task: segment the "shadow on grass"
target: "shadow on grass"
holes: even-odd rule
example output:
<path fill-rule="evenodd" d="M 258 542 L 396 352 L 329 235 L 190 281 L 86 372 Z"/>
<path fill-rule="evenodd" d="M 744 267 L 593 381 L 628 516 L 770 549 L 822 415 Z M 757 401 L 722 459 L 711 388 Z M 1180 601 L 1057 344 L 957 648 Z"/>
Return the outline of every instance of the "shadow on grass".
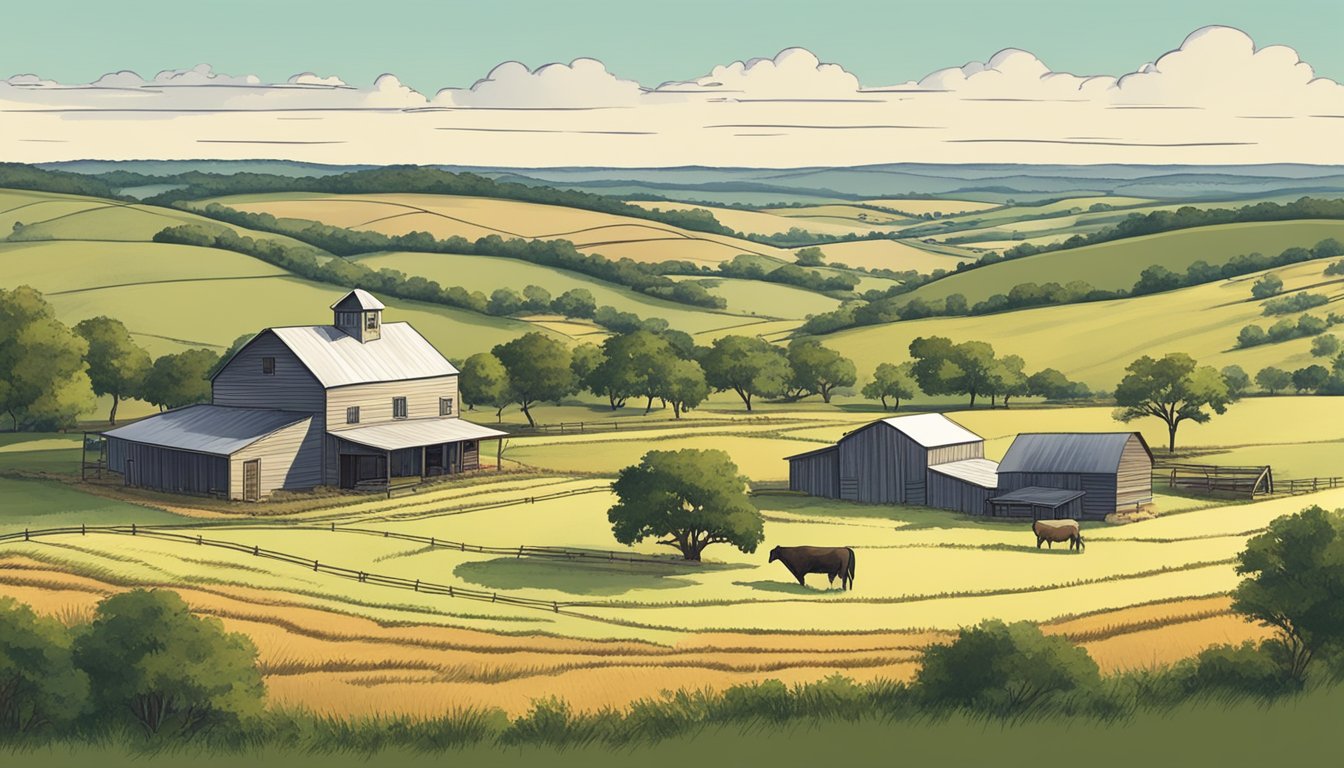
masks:
<path fill-rule="evenodd" d="M 800 585 L 792 581 L 773 581 L 765 580 L 746 582 L 733 582 L 738 586 L 747 587 L 757 591 L 798 595 L 814 596 L 832 593 L 841 594 L 838 578 L 834 587 L 827 588 L 824 575 L 814 574 L 810 578 L 815 579 L 817 584 Z"/>
<path fill-rule="evenodd" d="M 454 568 L 454 575 L 466 581 L 491 589 L 550 589 L 576 595 L 597 596 L 614 596 L 637 590 L 662 590 L 693 586 L 695 582 L 681 577 L 697 572 L 734 569 L 738 566 L 706 564 L 700 565 L 646 565 L 622 563 L 585 563 L 504 557 L 490 560 L 464 563 Z"/>
<path fill-rule="evenodd" d="M 1030 528 L 1030 521 L 976 517 L 949 511 L 925 507 L 900 505 L 866 504 L 792 494 L 762 493 L 755 498 L 756 506 L 766 513 L 773 511 L 789 513 L 793 515 L 889 521 L 902 531 L 926 529 L 950 529 L 972 527 L 991 527 L 1005 529 Z"/>

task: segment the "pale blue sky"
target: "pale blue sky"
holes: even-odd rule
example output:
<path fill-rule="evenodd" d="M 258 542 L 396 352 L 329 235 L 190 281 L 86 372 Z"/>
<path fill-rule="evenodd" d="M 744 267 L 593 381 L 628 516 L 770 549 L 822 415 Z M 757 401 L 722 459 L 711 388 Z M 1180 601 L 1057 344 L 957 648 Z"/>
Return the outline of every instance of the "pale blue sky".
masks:
<path fill-rule="evenodd" d="M 1212 23 L 1245 29 L 1259 45 L 1282 44 L 1294 47 L 1323 76 L 1344 81 L 1344 49 L 1338 37 L 1344 18 L 1341 0 L 1017 0 L 680 0 L 380 0 L 372 2 L 301 0 L 110 0 L 87 1 L 31 0 L 4 8 L 5 45 L 0 46 L 0 77 L 29 72 L 65 82 L 87 82 L 108 71 L 132 69 L 147 77 L 160 70 L 209 63 L 219 71 L 279 80 L 306 69 L 361 85 L 388 71 L 420 91 L 470 83 L 501 61 L 516 59 L 533 66 L 585 56 L 604 60 L 611 71 L 647 85 L 704 74 L 713 65 L 802 45 L 854 72 L 866 86 L 917 79 L 933 69 L 986 58 L 1004 46 L 1030 49 L 1054 69 L 1084 74 L 1121 74 L 1177 46 L 1188 32 Z"/>

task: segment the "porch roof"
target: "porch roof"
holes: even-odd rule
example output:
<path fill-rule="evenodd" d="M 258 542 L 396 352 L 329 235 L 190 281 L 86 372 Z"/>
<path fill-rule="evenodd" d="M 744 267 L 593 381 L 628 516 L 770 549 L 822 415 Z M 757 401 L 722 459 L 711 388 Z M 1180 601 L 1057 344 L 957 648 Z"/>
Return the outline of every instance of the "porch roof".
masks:
<path fill-rule="evenodd" d="M 365 446 L 390 451 L 408 448 L 469 440 L 478 440 L 506 436 L 507 432 L 486 427 L 458 418 L 432 418 L 428 419 L 402 420 L 332 431 L 328 435 Z"/>

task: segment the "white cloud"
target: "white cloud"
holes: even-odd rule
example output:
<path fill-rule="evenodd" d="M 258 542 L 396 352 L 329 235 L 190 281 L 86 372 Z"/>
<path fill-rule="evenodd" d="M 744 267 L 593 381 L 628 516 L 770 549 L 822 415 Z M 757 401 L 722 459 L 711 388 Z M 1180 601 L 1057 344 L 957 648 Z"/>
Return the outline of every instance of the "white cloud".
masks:
<path fill-rule="evenodd" d="M 0 109 L 5 110 L 0 156 L 34 161 L 98 157 L 114 158 L 279 157 L 337 163 L 450 163 L 510 166 L 583 165 L 601 166 L 708 165 L 760 166 L 847 165 L 915 160 L 933 162 L 1183 163 L 1344 162 L 1344 143 L 1337 141 L 1341 121 L 1321 115 L 1344 115 L 1344 86 L 1316 75 L 1290 47 L 1257 48 L 1245 33 L 1226 27 L 1207 27 L 1190 34 L 1179 47 L 1125 73 L 1089 75 L 1057 71 L 1028 51 L 1006 48 L 985 60 L 937 70 L 903 84 L 861 83 L 855 75 L 800 48 L 714 67 L 704 76 L 667 82 L 648 90 L 587 58 L 530 69 L 517 61 L 500 64 L 469 87 L 447 87 L 429 98 L 387 73 L 365 85 L 307 71 L 280 82 L 216 72 L 209 66 L 159 72 L 150 81 L 131 71 L 112 72 L 88 84 L 60 84 L 30 73 L 0 80 Z M 534 109 L 556 110 L 538 123 Z"/>
<path fill-rule="evenodd" d="M 511 61 L 498 65 L 485 77 L 466 89 L 450 88 L 439 91 L 435 101 L 456 106 L 496 108 L 558 108 L 626 106 L 636 104 L 642 92 L 638 83 L 621 79 L 610 73 L 602 62 L 589 58 L 579 58 L 569 64 L 553 63 L 531 70 L 521 62 Z"/>

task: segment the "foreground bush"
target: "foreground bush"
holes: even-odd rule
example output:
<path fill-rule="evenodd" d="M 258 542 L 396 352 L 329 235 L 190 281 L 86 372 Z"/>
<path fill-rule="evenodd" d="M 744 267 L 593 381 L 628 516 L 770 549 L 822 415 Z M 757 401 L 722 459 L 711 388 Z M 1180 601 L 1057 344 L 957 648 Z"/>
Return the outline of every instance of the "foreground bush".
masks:
<path fill-rule="evenodd" d="M 73 664 L 68 630 L 55 620 L 37 616 L 31 609 L 8 598 L 0 598 L 0 734 L 30 733 L 48 726 L 65 726 L 75 720 L 85 708 L 89 692 L 88 677 Z"/>
<path fill-rule="evenodd" d="M 184 736 L 217 726 L 238 725 L 255 719 L 263 713 L 264 687 L 256 664 L 257 649 L 246 635 L 225 632 L 218 619 L 194 616 L 177 593 L 159 590 L 134 590 L 104 600 L 98 607 L 92 624 L 75 639 L 75 662 L 89 675 L 99 715 L 112 721 L 125 712 L 151 736 L 169 728 Z"/>

